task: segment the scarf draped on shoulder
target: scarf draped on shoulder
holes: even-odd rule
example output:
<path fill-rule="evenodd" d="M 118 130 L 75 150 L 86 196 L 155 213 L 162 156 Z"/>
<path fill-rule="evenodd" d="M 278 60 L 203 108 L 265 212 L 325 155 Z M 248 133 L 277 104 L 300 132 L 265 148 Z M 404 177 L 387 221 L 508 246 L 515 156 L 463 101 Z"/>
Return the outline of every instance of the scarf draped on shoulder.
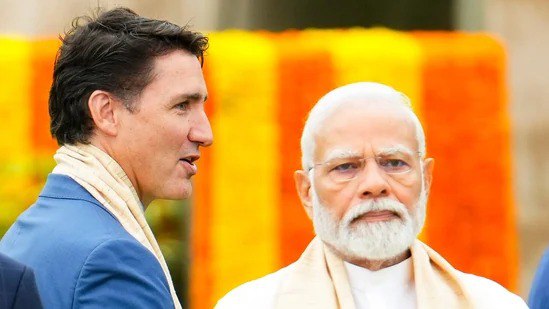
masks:
<path fill-rule="evenodd" d="M 355 308 L 354 302 L 346 271 L 342 260 L 333 253 L 319 238 L 315 237 L 309 245 L 281 285 L 276 295 L 275 308 L 280 309 L 334 308 L 351 309 Z M 456 270 L 436 252 L 417 239 L 411 249 L 415 285 L 417 296 L 418 308 L 474 308 L 474 303 L 466 291 L 465 286 Z"/>
<path fill-rule="evenodd" d="M 113 214 L 127 232 L 154 254 L 161 266 L 166 277 L 175 308 L 182 308 L 176 295 L 172 280 L 165 260 L 157 242 L 144 216 L 144 208 L 138 197 L 136 190 L 119 164 L 107 154 L 92 145 L 77 144 L 79 145 L 65 145 L 59 148 L 54 156 L 57 164 L 52 173 L 68 175 L 83 187 L 109 211 Z"/>

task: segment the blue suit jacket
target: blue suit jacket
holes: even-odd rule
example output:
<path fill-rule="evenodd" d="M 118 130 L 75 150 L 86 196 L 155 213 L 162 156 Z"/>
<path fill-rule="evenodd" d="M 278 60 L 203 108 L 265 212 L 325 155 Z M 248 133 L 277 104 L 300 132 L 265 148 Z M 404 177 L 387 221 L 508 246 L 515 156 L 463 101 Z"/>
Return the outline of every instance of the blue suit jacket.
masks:
<path fill-rule="evenodd" d="M 33 272 L 30 268 L 0 253 L 0 308 L 27 309 L 41 309 L 42 307 L 37 289 Z"/>
<path fill-rule="evenodd" d="M 534 279 L 530 293 L 529 298 L 528 304 L 531 309 L 536 309 L 549 308 L 549 250 L 547 250 L 542 258 Z"/>
<path fill-rule="evenodd" d="M 24 212 L 11 227 L 0 242 L 0 251 L 29 266 L 34 270 L 38 287 L 44 307 L 60 309 L 67 308 L 174 308 L 166 278 L 159 263 L 152 253 L 126 232 L 119 222 L 93 197 L 82 187 L 69 177 L 62 175 L 50 174 L 37 202 Z"/>

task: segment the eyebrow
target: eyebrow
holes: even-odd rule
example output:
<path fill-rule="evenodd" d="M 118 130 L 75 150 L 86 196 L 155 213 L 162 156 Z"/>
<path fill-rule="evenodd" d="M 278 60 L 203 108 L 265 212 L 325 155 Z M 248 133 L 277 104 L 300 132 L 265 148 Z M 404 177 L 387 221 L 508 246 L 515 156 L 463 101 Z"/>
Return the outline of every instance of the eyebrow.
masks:
<path fill-rule="evenodd" d="M 323 162 L 327 162 L 335 159 L 356 158 L 362 157 L 361 153 L 354 151 L 350 149 L 335 149 L 330 151 Z M 399 154 L 404 154 L 412 156 L 415 153 L 407 147 L 402 145 L 396 145 L 392 146 L 383 148 L 376 152 L 376 156 L 383 156 Z"/>
<path fill-rule="evenodd" d="M 193 101 L 200 101 L 204 102 L 208 99 L 208 95 L 204 95 L 198 92 L 193 92 L 195 93 L 183 94 L 174 96 L 173 101 L 184 101 L 188 100 Z"/>
<path fill-rule="evenodd" d="M 326 157 L 324 162 L 330 161 L 334 159 L 351 158 L 355 158 L 362 157 L 360 156 L 362 155 L 355 151 L 348 149 L 335 149 L 331 151 L 330 151 Z"/>
<path fill-rule="evenodd" d="M 392 155 L 400 153 L 403 153 L 411 156 L 412 155 L 414 154 L 414 151 L 413 151 L 407 147 L 402 145 L 397 145 L 389 147 L 383 148 L 379 150 L 376 155 Z"/>

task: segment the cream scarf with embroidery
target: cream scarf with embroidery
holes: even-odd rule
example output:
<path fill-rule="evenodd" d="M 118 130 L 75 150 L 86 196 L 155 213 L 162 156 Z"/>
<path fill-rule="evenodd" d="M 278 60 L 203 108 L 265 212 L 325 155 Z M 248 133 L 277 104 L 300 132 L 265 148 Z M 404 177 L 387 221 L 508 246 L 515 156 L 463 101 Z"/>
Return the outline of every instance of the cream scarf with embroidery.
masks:
<path fill-rule="evenodd" d="M 175 308 L 180 309 L 181 305 L 176 295 L 172 280 L 165 260 L 157 242 L 144 216 L 143 206 L 138 197 L 136 190 L 119 164 L 108 155 L 99 149 L 91 145 L 77 144 L 79 145 L 65 145 L 59 148 L 54 156 L 57 165 L 52 173 L 68 175 L 83 187 L 109 211 L 113 214 L 127 232 L 153 253 L 160 263 L 166 277 Z"/>
<path fill-rule="evenodd" d="M 313 308 L 317 309 L 330 308 L 354 309 L 355 305 L 343 261 L 332 252 L 319 238 L 315 237 L 297 262 L 287 278 L 282 282 L 275 299 L 276 309 L 302 309 Z M 417 296 L 418 308 L 474 308 L 474 302 L 467 292 L 457 270 L 456 270 L 436 252 L 417 239 L 411 248 L 415 285 Z"/>

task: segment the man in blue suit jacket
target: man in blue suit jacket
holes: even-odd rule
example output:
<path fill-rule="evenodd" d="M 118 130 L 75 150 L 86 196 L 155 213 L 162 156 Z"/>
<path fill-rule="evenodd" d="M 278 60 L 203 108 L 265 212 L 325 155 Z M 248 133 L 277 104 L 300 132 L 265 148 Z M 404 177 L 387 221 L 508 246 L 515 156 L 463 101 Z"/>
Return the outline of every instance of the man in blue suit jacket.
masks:
<path fill-rule="evenodd" d="M 212 144 L 212 131 L 203 107 L 207 92 L 201 67 L 203 53 L 207 47 L 207 37 L 168 22 L 144 18 L 124 7 L 101 13 L 98 17 L 84 17 L 73 22 L 73 27 L 64 38 L 55 63 L 53 81 L 49 101 L 51 132 L 61 146 L 54 157 L 58 164 L 50 175 L 36 202 L 20 216 L 0 241 L 0 251 L 34 269 L 38 288 L 45 308 L 181 308 L 168 269 L 158 245 L 144 217 L 144 211 L 153 199 L 185 199 L 191 194 L 191 178 L 196 172 L 195 162 L 199 157 L 199 147 Z"/>
<path fill-rule="evenodd" d="M 549 309 L 549 250 L 547 250 L 543 256 L 535 276 L 530 293 L 529 298 L 528 304 L 531 309 Z"/>
<path fill-rule="evenodd" d="M 165 276 L 154 256 L 134 238 L 128 234 L 113 216 L 94 198 L 83 188 L 68 176 L 55 174 L 50 174 L 37 202 L 21 215 L 0 242 L 0 250 L 28 265 L 32 265 L 36 272 L 38 286 L 46 308 L 172 308 L 173 306 Z"/>
<path fill-rule="evenodd" d="M 0 253 L 0 308 L 27 309 L 38 309 L 42 308 L 38 291 L 36 285 L 33 271 L 28 267 Z"/>

